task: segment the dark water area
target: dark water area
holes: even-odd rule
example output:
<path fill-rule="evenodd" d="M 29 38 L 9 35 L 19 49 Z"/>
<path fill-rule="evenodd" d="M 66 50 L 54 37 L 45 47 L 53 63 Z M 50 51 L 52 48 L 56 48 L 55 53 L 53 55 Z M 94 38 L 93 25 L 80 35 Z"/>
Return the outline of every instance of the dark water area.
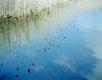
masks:
<path fill-rule="evenodd" d="M 26 20 L 22 21 L 1 22 L 0 25 L 0 75 L 0 80 L 92 80 L 90 76 L 94 73 L 94 67 L 95 69 L 97 63 L 100 63 L 100 66 L 102 66 L 101 59 L 100 59 L 95 56 L 96 52 L 93 49 L 95 48 L 90 48 L 88 44 L 92 44 L 90 39 L 94 40 L 96 35 L 99 32 L 102 32 L 100 28 L 100 31 L 96 29 L 97 25 L 94 28 L 91 24 L 95 24 L 96 21 L 98 22 L 96 24 L 101 24 L 102 19 L 102 15 L 99 11 L 99 13 L 95 13 L 95 12 L 90 13 L 84 12 L 86 13 L 81 13 L 77 15 L 77 17 L 73 18 L 75 19 L 70 21 L 69 22 L 68 17 L 64 18 L 62 21 L 52 24 L 54 25 L 48 25 L 52 23 L 51 22 L 46 20 L 46 18 L 44 22 L 42 19 L 42 21 L 31 19 Z M 91 21 L 90 26 L 90 27 L 85 26 L 84 23 L 86 24 L 87 22 L 87 25 L 89 21 Z M 96 80 L 102 80 L 102 76 L 98 76 L 99 79 L 96 78 Z M 89 35 L 89 38 L 85 37 Z M 96 75 L 102 75 L 101 73 Z M 88 34 L 89 30 L 91 32 Z M 92 42 L 95 43 L 100 41 L 96 41 L 97 42 Z M 97 46 L 95 45 L 93 44 L 93 46 Z M 90 34 L 92 33 L 93 35 Z M 88 40 L 89 42 L 86 41 Z"/>

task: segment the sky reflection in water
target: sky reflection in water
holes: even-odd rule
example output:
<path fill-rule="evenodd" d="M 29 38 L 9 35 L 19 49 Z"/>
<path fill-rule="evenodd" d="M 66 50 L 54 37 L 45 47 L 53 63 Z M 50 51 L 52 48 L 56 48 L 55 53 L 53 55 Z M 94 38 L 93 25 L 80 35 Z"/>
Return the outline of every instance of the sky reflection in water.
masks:
<path fill-rule="evenodd" d="M 100 72 L 98 75 L 96 64 L 98 64 L 99 70 L 102 63 L 100 58 L 99 60 L 98 57 L 93 55 L 98 54 L 94 51 L 94 47 L 89 47 L 92 45 L 97 46 L 93 44 L 99 41 L 96 40 L 97 36 L 95 35 L 100 33 L 97 32 L 102 32 L 102 29 L 97 30 L 99 29 L 97 27 L 98 26 L 93 24 L 102 24 L 101 22 L 102 20 L 101 16 L 102 16 L 100 12 L 99 13 L 95 13 L 95 12 L 90 13 L 84 12 L 86 13 L 82 13 L 78 14 L 76 18 L 70 22 L 66 18 L 62 21 L 53 25 L 54 26 L 47 27 L 49 26 L 46 21 L 42 26 L 38 26 L 32 21 L 34 20 L 30 20 L 22 22 L 11 22 L 6 24 L 0 23 L 2 28 L 0 28 L 1 33 L 0 34 L 2 36 L 0 39 L 1 43 L 0 47 L 0 80 L 101 80 L 102 79 L 101 75 L 102 75 Z M 92 75 L 97 76 L 93 79 L 92 79 Z M 90 24 L 89 20 L 90 21 L 92 22 Z M 97 47 L 99 47 L 98 44 Z M 85 23 L 86 25 L 83 24 Z M 95 72 L 96 69 L 96 74 Z"/>

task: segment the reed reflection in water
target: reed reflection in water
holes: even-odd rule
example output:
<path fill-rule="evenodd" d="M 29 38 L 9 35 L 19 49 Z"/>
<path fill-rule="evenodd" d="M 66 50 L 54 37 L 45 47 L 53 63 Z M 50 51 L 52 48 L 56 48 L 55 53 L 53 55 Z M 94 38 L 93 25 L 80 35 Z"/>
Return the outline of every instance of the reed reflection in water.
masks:
<path fill-rule="evenodd" d="M 49 80 L 90 80 L 89 76 L 91 75 L 89 74 L 93 74 L 94 71 L 93 71 L 97 63 L 101 62 L 101 60 L 100 60 L 94 56 L 95 53 L 93 49 L 91 49 L 87 46 L 89 43 L 84 42 L 90 39 L 86 38 L 83 30 L 80 26 L 80 21 L 83 19 L 80 19 L 80 14 L 76 13 L 74 16 L 70 16 L 69 14 L 65 16 L 61 16 L 60 18 L 55 19 L 57 15 L 52 16 L 52 12 L 51 14 L 46 14 L 47 16 L 43 15 L 37 18 L 30 16 L 26 19 L 17 21 L 18 20 L 9 20 L 1 22 L 0 23 L 0 80 Z M 90 13 L 86 11 L 85 15 L 82 12 L 81 17 L 83 14 L 83 16 L 87 15 L 86 13 Z M 79 20 L 79 24 L 77 24 L 77 20 Z M 94 14 L 96 13 L 92 13 L 90 14 Z M 65 11 L 66 13 L 66 8 Z"/>

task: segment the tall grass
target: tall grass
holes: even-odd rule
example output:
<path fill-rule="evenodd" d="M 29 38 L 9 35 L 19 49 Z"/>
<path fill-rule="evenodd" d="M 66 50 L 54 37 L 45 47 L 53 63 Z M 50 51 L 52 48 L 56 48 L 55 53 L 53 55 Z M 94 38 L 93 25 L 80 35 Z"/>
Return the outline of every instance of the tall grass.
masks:
<path fill-rule="evenodd" d="M 32 14 L 34 12 L 38 12 L 45 8 L 48 8 L 55 5 L 56 4 L 64 2 L 66 0 L 59 0 L 61 1 L 57 0 L 0 0 L 0 19 L 14 17 L 23 16 Z"/>

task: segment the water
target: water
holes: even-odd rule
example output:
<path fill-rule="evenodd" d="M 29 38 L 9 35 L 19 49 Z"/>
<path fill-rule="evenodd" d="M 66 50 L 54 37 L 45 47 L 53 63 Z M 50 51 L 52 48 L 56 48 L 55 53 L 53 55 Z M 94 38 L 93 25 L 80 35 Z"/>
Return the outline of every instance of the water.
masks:
<path fill-rule="evenodd" d="M 13 20 L 0 22 L 0 80 L 102 80 L 102 74 L 101 70 L 102 64 L 102 57 L 101 53 L 102 41 L 101 37 L 102 29 L 101 27 L 102 23 L 101 24 L 102 18 L 102 12 L 99 10 L 92 10 L 92 12 L 89 8 L 88 11 L 84 10 L 79 11 L 79 9 L 74 13 L 72 13 L 76 11 L 73 9 L 67 11 L 68 8 L 57 8 L 57 10 L 53 11 L 51 11 L 49 15 L 45 13 L 41 15 L 36 18 L 36 17 L 29 16 L 27 19 L 21 20 Z M 63 9 L 63 13 L 62 12 Z"/>

